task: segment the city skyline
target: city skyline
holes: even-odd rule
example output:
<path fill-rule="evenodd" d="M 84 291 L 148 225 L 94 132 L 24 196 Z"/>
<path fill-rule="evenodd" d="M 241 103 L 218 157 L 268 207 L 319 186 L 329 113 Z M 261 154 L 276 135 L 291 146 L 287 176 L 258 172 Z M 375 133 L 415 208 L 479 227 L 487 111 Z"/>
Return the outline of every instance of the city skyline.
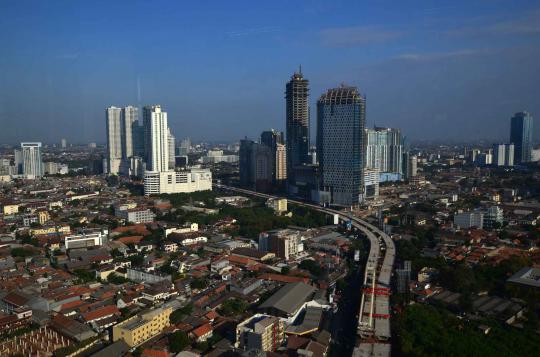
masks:
<path fill-rule="evenodd" d="M 215 4 L 204 10 L 208 17 L 202 17 L 200 6 L 195 3 L 185 7 L 159 1 L 156 6 L 136 2 L 124 9 L 127 15 L 108 22 L 123 2 L 112 4 L 110 11 L 98 2 L 90 8 L 58 5 L 36 3 L 31 14 L 21 10 L 18 4 L 1 4 L 5 28 L 0 37 L 6 51 L 0 63 L 5 72 L 0 91 L 0 121 L 6 129 L 0 135 L 0 141 L 14 143 L 26 140 L 54 142 L 67 137 L 69 142 L 92 142 L 104 137 L 104 128 L 99 124 L 103 108 L 115 103 L 120 106 L 159 103 L 169 109 L 172 132 L 178 137 L 191 137 L 197 140 L 233 140 L 239 127 L 243 136 L 257 137 L 260 126 L 285 131 L 282 84 L 301 63 L 311 86 L 310 109 L 314 110 L 316 97 L 339 82 L 356 86 L 370 98 L 367 126 L 401 127 L 410 139 L 484 139 L 501 140 L 507 138 L 507 118 L 517 111 L 540 112 L 536 79 L 528 73 L 538 73 L 537 49 L 539 7 L 532 1 L 516 1 L 510 8 L 501 2 L 471 5 L 459 2 L 443 2 L 437 7 L 402 4 L 382 8 L 368 3 L 358 18 L 355 3 L 316 3 L 291 4 L 280 2 L 251 9 L 249 21 L 238 16 L 245 7 L 239 4 Z M 144 32 L 135 25 L 149 10 L 165 19 L 158 27 Z M 213 97 L 216 105 L 205 105 L 204 98 Z M 259 113 L 256 122 L 252 118 L 252 109 Z M 311 120 L 311 140 L 316 123 Z M 29 47 L 28 43 L 50 44 Z M 102 40 L 114 32 L 110 41 Z M 150 56 L 159 49 L 160 56 Z"/>

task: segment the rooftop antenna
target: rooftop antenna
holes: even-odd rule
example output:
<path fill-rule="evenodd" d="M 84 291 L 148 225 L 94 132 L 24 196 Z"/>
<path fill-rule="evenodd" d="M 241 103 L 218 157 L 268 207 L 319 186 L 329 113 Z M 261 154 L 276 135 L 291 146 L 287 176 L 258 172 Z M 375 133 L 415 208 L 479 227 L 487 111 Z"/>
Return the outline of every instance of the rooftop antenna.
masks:
<path fill-rule="evenodd" d="M 300 63 L 299 68 L 299 74 L 302 75 L 302 67 Z"/>

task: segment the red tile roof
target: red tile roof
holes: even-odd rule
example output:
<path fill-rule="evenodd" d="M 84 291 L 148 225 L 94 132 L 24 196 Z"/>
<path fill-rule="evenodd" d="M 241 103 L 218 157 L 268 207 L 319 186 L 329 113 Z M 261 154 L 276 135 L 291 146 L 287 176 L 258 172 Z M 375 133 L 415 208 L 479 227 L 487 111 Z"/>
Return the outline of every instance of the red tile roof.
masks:
<path fill-rule="evenodd" d="M 115 314 L 116 315 L 120 315 L 120 311 L 118 309 L 115 305 L 109 305 L 102 307 L 92 311 L 82 314 L 83 319 L 88 322 Z"/>
<path fill-rule="evenodd" d="M 200 337 L 205 335 L 209 333 L 209 332 L 213 330 L 211 325 L 208 323 L 206 323 L 193 330 L 192 332 L 196 337 Z"/>

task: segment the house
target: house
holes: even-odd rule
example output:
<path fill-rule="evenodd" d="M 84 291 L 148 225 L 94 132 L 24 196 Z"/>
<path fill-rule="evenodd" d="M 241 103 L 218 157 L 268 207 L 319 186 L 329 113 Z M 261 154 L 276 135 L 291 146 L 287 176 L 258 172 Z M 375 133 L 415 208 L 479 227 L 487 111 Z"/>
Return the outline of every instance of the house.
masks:
<path fill-rule="evenodd" d="M 198 327 L 191 332 L 191 336 L 197 341 L 195 342 L 202 342 L 207 341 L 208 338 L 212 337 L 213 333 L 213 329 L 209 322 Z"/>

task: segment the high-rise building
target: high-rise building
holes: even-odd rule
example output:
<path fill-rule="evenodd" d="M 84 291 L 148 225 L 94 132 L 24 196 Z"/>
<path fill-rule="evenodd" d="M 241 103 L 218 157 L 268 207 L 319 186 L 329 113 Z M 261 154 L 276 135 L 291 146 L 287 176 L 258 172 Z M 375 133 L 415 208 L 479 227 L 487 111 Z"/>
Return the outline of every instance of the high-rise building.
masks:
<path fill-rule="evenodd" d="M 368 129 L 366 137 L 366 168 L 378 169 L 382 173 L 393 173 L 402 174 L 402 155 L 403 151 L 402 136 L 399 129 L 376 127 L 373 129 Z"/>
<path fill-rule="evenodd" d="M 183 156 L 188 155 L 191 151 L 191 140 L 189 137 L 181 140 L 180 145 L 178 149 L 177 155 L 179 156 Z"/>
<path fill-rule="evenodd" d="M 119 174 L 122 157 L 122 112 L 121 108 L 112 106 L 106 109 L 106 119 L 107 141 L 107 172 L 110 174 Z"/>
<path fill-rule="evenodd" d="M 410 177 L 413 177 L 417 176 L 417 171 L 418 161 L 417 156 L 413 155 L 414 156 L 410 156 L 410 165 L 409 163 L 410 169 Z"/>
<path fill-rule="evenodd" d="M 272 129 L 271 130 L 262 132 L 261 137 L 261 144 L 268 146 L 272 152 L 272 174 L 274 182 L 278 183 L 286 179 L 287 176 L 286 171 L 286 149 L 283 138 L 283 133 Z"/>
<path fill-rule="evenodd" d="M 124 108 L 120 108 L 112 106 L 106 109 L 107 150 L 107 172 L 110 174 L 119 174 L 121 170 L 122 164 L 127 165 L 128 159 L 134 155 L 133 148 L 133 127 L 136 127 L 138 122 L 138 108 L 132 106 L 128 106 Z"/>
<path fill-rule="evenodd" d="M 25 178 L 34 179 L 42 177 L 44 173 L 43 166 L 41 148 L 42 144 L 39 142 L 21 142 L 22 164 L 22 172 Z"/>
<path fill-rule="evenodd" d="M 133 152 L 133 156 L 145 158 L 145 143 L 144 126 L 137 121 L 132 124 L 132 130 Z"/>
<path fill-rule="evenodd" d="M 123 159 L 127 159 L 134 156 L 133 130 L 133 128 L 138 126 L 138 122 L 139 112 L 137 107 L 128 106 L 122 109 L 122 155 Z"/>
<path fill-rule="evenodd" d="M 293 167 L 309 163 L 310 161 L 308 156 L 310 135 L 309 130 L 309 121 L 310 117 L 309 106 L 309 81 L 302 76 L 301 67 L 299 73 L 294 73 L 290 80 L 286 85 L 286 132 L 287 164 L 287 171 L 290 178 L 293 171 Z"/>
<path fill-rule="evenodd" d="M 66 148 L 67 146 L 67 140 L 64 138 L 62 138 L 61 141 L 61 148 Z"/>
<path fill-rule="evenodd" d="M 510 142 L 515 145 L 515 158 L 514 162 L 518 164 L 530 162 L 532 159 L 532 146 L 533 124 L 533 117 L 527 112 L 517 112 L 511 119 Z"/>
<path fill-rule="evenodd" d="M 275 157 L 275 179 L 277 183 L 284 182 L 287 178 L 286 155 L 286 146 L 283 144 L 277 144 L 276 148 Z"/>
<path fill-rule="evenodd" d="M 175 168 L 175 138 L 172 133 L 169 127 L 167 132 L 169 157 L 169 165 L 168 163 L 169 170 L 174 170 Z"/>
<path fill-rule="evenodd" d="M 143 120 L 145 139 L 145 153 L 147 168 L 147 170 L 159 172 L 168 170 L 169 166 L 168 125 L 166 112 L 162 111 L 160 105 L 144 106 L 143 115 Z"/>
<path fill-rule="evenodd" d="M 322 190 L 330 192 L 331 202 L 336 205 L 350 206 L 359 204 L 363 199 L 363 171 L 365 156 L 365 146 L 364 133 L 366 117 L 366 100 L 355 87 L 342 86 L 338 88 L 330 89 L 317 100 L 317 153 L 322 173 Z"/>
<path fill-rule="evenodd" d="M 515 152 L 515 148 L 514 144 L 510 143 L 505 145 L 505 166 L 513 166 L 514 164 Z"/>
<path fill-rule="evenodd" d="M 271 188 L 273 180 L 273 168 L 272 170 L 273 157 L 271 149 L 267 146 L 247 139 L 242 139 L 240 145 L 239 157 L 240 175 L 240 184 L 245 187 L 249 187 L 256 190 L 262 191 L 266 191 Z"/>
<path fill-rule="evenodd" d="M 514 144 L 493 144 L 493 165 L 498 166 L 513 166 L 514 162 Z"/>
<path fill-rule="evenodd" d="M 14 152 L 14 161 L 15 171 L 17 175 L 22 174 L 23 172 L 23 161 L 22 150 L 18 149 L 15 149 Z"/>

